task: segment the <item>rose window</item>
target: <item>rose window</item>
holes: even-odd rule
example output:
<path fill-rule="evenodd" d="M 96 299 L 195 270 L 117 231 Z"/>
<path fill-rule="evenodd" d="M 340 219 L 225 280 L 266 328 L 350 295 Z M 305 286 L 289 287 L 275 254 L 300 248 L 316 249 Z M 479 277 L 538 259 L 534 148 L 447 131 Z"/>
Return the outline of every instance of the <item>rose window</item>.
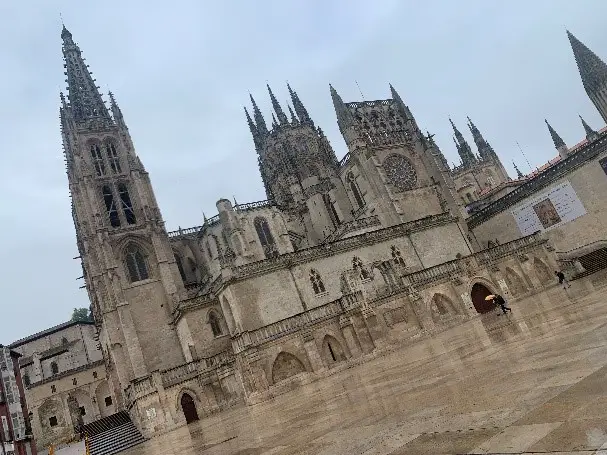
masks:
<path fill-rule="evenodd" d="M 409 190 L 415 187 L 417 180 L 417 175 L 415 169 L 409 160 L 405 156 L 393 154 L 385 159 L 382 165 L 389 182 L 393 185 L 402 190 Z"/>

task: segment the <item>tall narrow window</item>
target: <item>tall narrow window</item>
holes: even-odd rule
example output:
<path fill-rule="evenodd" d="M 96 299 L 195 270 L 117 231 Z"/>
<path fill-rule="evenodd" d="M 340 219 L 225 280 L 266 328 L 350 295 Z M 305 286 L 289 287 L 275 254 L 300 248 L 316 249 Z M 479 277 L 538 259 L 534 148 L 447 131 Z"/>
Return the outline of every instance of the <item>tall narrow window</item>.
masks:
<path fill-rule="evenodd" d="M 320 275 L 316 270 L 312 269 L 311 271 L 310 269 L 310 280 L 315 294 L 320 294 L 325 292 L 325 288 L 324 284 Z"/>
<path fill-rule="evenodd" d="M 135 282 L 147 279 L 149 278 L 148 270 L 145 258 L 140 249 L 135 244 L 130 244 L 126 250 L 126 264 L 129 276 L 131 282 Z"/>
<path fill-rule="evenodd" d="M 99 145 L 92 144 L 90 149 L 91 151 L 91 155 L 96 172 L 99 177 L 105 175 L 105 165 L 101 151 Z"/>
<path fill-rule="evenodd" d="M 110 166 L 111 170 L 115 174 L 121 173 L 121 169 L 119 157 L 115 145 L 112 143 L 108 143 L 106 146 L 106 152 Z"/>
<path fill-rule="evenodd" d="M 274 239 L 272 235 L 270 230 L 269 225 L 266 219 L 261 217 L 257 217 L 254 221 L 254 225 L 261 244 L 264 250 L 266 257 L 273 257 L 277 256 L 277 252 Z"/>
<path fill-rule="evenodd" d="M 391 253 L 394 263 L 400 266 L 405 267 L 405 262 L 403 258 L 402 257 L 401 253 L 396 246 L 391 246 Z"/>
<path fill-rule="evenodd" d="M 209 314 L 208 318 L 208 322 L 211 327 L 212 332 L 215 337 L 222 335 L 222 331 L 219 319 L 215 312 L 211 311 Z"/>
<path fill-rule="evenodd" d="M 52 375 L 55 375 L 59 373 L 59 369 L 57 363 L 55 362 L 51 362 L 51 371 Z"/>
<path fill-rule="evenodd" d="M 125 184 L 122 183 L 118 185 L 118 190 L 122 206 L 122 209 L 124 213 L 126 220 L 128 224 L 135 224 L 136 220 L 135 215 L 127 188 Z"/>
<path fill-rule="evenodd" d="M 347 179 L 351 190 L 353 194 L 359 209 L 365 205 L 365 204 L 364 200 L 356 182 L 356 178 L 352 172 L 347 173 Z"/>
<path fill-rule="evenodd" d="M 335 227 L 340 223 L 340 220 L 333 203 L 331 201 L 331 197 L 327 194 L 323 194 L 322 197 L 332 222 Z"/>
<path fill-rule="evenodd" d="M 177 264 L 178 269 L 182 279 L 185 283 L 186 280 L 186 276 L 183 267 L 182 260 L 180 256 L 176 254 L 174 254 L 174 257 Z"/>
<path fill-rule="evenodd" d="M 111 188 L 107 185 L 105 185 L 102 190 L 107 213 L 112 227 L 119 227 L 121 223 L 116 205 L 114 200 L 114 196 Z"/>

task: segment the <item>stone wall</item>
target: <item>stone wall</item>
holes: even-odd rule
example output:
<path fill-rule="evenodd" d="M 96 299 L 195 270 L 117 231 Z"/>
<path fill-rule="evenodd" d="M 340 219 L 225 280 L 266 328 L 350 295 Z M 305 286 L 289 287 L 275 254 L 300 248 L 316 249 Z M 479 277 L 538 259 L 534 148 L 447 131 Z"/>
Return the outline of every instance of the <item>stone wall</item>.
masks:
<path fill-rule="evenodd" d="M 567 252 L 593 243 L 607 240 L 605 228 L 607 221 L 607 202 L 604 197 L 607 192 L 607 176 L 598 161 L 607 156 L 607 136 L 602 138 L 563 160 L 481 211 L 472 215 L 467 221 L 470 228 L 480 244 L 486 247 L 488 242 L 498 240 L 501 244 L 523 236 L 517 225 L 512 211 L 524 205 L 542 193 L 565 182 L 570 182 L 587 213 L 581 217 L 555 228 L 546 230 L 545 234 L 558 252 Z"/>

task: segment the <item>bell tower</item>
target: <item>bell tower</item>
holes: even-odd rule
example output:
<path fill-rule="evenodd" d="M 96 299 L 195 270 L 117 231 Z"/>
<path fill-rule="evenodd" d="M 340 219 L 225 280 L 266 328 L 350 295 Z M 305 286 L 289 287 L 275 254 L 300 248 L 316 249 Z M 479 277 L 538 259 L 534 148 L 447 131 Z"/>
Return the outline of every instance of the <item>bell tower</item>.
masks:
<path fill-rule="evenodd" d="M 185 292 L 148 174 L 136 153 L 121 111 L 112 95 L 108 109 L 71 33 L 64 27 L 61 34 L 68 95 L 67 99 L 61 94 L 60 120 L 74 222 L 85 282 L 112 384 L 118 398 L 132 379 L 144 377 L 154 371 L 173 367 L 185 361 L 175 328 L 171 325 L 171 314 Z"/>

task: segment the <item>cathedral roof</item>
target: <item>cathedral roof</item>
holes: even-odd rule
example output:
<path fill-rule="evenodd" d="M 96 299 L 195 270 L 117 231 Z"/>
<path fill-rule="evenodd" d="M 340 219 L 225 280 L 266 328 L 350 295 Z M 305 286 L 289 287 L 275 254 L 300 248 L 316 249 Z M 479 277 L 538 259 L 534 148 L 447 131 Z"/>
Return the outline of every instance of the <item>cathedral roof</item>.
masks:
<path fill-rule="evenodd" d="M 18 340 L 9 345 L 10 348 L 15 348 L 23 345 L 27 343 L 44 337 L 76 325 L 94 325 L 94 322 L 88 321 L 68 321 L 34 334 Z"/>

